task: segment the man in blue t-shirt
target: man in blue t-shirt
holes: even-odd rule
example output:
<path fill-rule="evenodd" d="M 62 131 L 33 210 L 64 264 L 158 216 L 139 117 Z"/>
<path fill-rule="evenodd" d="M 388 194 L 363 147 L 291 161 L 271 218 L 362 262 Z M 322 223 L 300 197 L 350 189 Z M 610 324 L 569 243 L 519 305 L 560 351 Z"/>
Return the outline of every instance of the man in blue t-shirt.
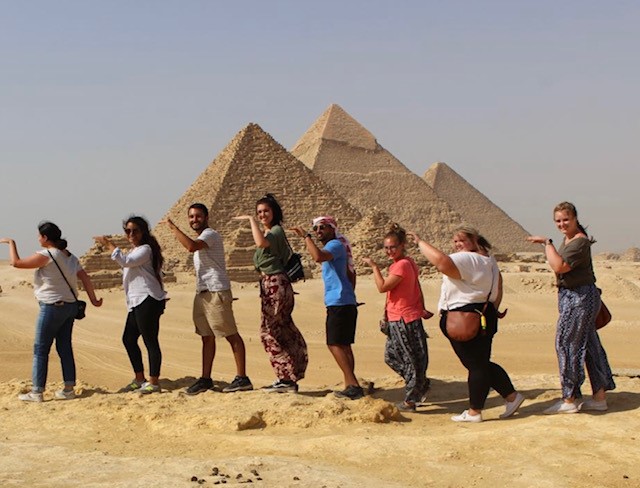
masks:
<path fill-rule="evenodd" d="M 364 393 L 358 382 L 354 372 L 354 357 L 351 345 L 354 343 L 357 317 L 356 299 L 354 290 L 355 286 L 355 274 L 349 265 L 348 242 L 343 238 L 345 242 L 341 242 L 334 219 L 330 217 L 320 217 L 313 220 L 313 230 L 317 239 L 324 245 L 321 250 L 315 243 L 311 234 L 299 227 L 292 228 L 299 236 L 304 238 L 306 248 L 315 262 L 322 263 L 322 274 L 325 291 L 324 300 L 327 308 L 326 327 L 326 341 L 329 349 L 344 375 L 345 387 L 343 391 L 334 392 L 336 396 L 355 400 L 363 397 Z"/>

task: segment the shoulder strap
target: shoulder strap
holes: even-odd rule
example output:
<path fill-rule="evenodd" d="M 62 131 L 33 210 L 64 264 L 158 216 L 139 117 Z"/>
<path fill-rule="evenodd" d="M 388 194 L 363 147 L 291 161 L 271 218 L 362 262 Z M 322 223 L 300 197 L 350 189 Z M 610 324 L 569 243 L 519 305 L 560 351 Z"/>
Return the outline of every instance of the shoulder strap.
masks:
<path fill-rule="evenodd" d="M 68 280 L 55 259 L 49 250 L 47 250 L 48 253 L 53 261 L 60 272 L 63 278 L 69 287 L 70 290 L 76 301 L 78 300 L 76 295 Z"/>

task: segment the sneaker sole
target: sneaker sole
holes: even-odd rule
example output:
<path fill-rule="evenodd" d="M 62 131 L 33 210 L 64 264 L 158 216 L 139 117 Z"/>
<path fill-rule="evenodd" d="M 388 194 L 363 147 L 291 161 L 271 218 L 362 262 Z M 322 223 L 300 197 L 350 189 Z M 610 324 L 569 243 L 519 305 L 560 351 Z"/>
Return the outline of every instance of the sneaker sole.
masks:
<path fill-rule="evenodd" d="M 240 391 L 249 391 L 253 390 L 253 386 L 251 385 L 248 386 L 238 387 L 231 389 L 227 387 L 222 390 L 223 393 L 230 393 Z"/>

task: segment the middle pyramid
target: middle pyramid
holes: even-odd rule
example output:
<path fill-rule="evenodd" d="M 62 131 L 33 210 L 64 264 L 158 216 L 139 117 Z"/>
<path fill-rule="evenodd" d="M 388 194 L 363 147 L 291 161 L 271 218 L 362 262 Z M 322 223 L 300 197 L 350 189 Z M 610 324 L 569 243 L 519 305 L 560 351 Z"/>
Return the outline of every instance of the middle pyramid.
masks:
<path fill-rule="evenodd" d="M 291 153 L 310 168 L 331 186 L 360 212 L 376 208 L 383 211 L 407 230 L 414 230 L 424 238 L 445 252 L 451 248 L 453 233 L 463 222 L 461 216 L 442 200 L 424 180 L 412 172 L 388 151 L 378 144 L 374 136 L 338 105 L 332 104 L 314 123 L 293 147 Z"/>
<path fill-rule="evenodd" d="M 293 156 L 258 125 L 251 123 L 241 130 L 168 211 L 165 216 L 171 218 L 188 236 L 195 237 L 188 224 L 187 211 L 189 206 L 197 202 L 204 203 L 209 209 L 209 224 L 223 236 L 230 280 L 243 282 L 257 281 L 258 276 L 253 266 L 252 257 L 255 247 L 248 222 L 232 220 L 235 215 L 255 214 L 255 202 L 267 193 L 273 193 L 284 211 L 284 228 L 299 225 L 309 229 L 312 218 L 326 214 L 335 216 L 340 226 L 347 230 L 355 225 L 361 218 L 361 214 L 325 182 Z M 192 257 L 176 239 L 165 224 L 158 224 L 153 231 L 161 245 L 168 269 L 189 269 L 192 265 Z M 301 239 L 294 237 L 289 240 L 294 249 L 301 251 L 304 247 Z"/>

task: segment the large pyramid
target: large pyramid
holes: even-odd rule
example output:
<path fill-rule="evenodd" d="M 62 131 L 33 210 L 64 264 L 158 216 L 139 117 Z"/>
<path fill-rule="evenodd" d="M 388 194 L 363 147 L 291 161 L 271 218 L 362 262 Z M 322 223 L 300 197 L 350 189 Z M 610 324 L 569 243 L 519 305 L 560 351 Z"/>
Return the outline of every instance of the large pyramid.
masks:
<path fill-rule="evenodd" d="M 378 208 L 406 228 L 414 230 L 445 251 L 450 250 L 452 234 L 462 221 L 461 216 L 442 200 L 424 180 L 412 172 L 378 143 L 374 136 L 340 107 L 334 103 L 322 114 L 293 147 L 291 153 L 304 163 L 362 213 L 369 209 Z"/>
<path fill-rule="evenodd" d="M 448 202 L 451 207 L 463 216 L 465 220 L 480 231 L 496 249 L 502 252 L 532 252 L 532 245 L 526 242 L 525 238 L 529 233 L 484 195 L 446 164 L 442 162 L 435 162 L 424 175 L 424 179 L 440 198 Z"/>
<path fill-rule="evenodd" d="M 313 216 L 330 213 L 335 216 L 346 235 L 361 218 L 361 214 L 330 187 L 256 124 L 249 124 L 237 134 L 227 146 L 194 182 L 166 214 L 185 232 L 190 233 L 187 218 L 187 209 L 194 202 L 204 203 L 210 210 L 210 225 L 223 235 L 230 278 L 235 281 L 254 281 L 258 278 L 251 261 L 255 247 L 248 222 L 232 220 L 233 216 L 255 213 L 255 201 L 268 193 L 274 193 L 283 209 L 285 220 L 285 227 L 299 225 L 309 227 Z M 177 241 L 166 225 L 157 225 L 153 232 L 160 242 L 169 265 L 184 270 L 192 265 L 192 257 Z M 294 249 L 302 250 L 304 246 L 301 239 L 292 236 L 290 243 Z"/>

